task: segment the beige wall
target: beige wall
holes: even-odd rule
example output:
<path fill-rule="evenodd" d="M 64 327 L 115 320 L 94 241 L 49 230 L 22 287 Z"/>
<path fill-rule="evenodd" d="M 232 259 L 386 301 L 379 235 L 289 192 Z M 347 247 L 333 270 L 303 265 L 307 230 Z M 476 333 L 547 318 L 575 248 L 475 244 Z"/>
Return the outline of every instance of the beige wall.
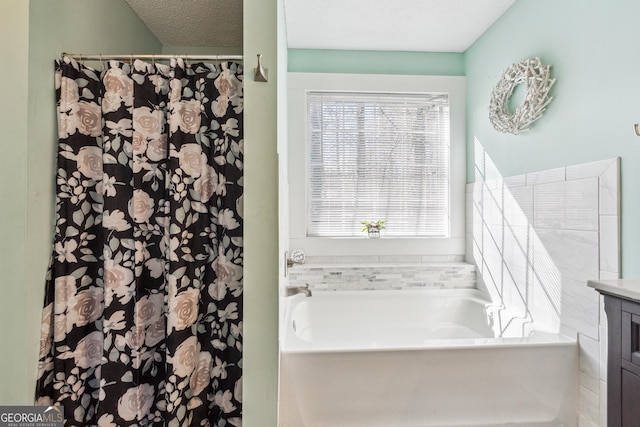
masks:
<path fill-rule="evenodd" d="M 277 75 L 280 64 L 286 68 L 286 64 L 277 63 L 277 0 L 244 0 L 244 21 L 245 93 L 244 127 L 245 137 L 245 223 L 244 332 L 245 336 L 244 359 L 244 414 L 243 425 L 249 427 L 275 427 L 277 420 L 278 339 L 277 335 L 278 319 L 277 315 L 278 299 L 278 209 L 277 112 Z M 253 82 L 253 70 L 258 52 L 263 55 L 263 65 L 269 69 L 269 83 Z"/>
<path fill-rule="evenodd" d="M 26 294 L 26 244 L 25 237 L 27 224 L 25 219 L 27 202 L 27 135 L 28 47 L 29 38 L 28 29 L 29 9 L 27 1 L 4 2 L 0 16 L 0 39 L 4 41 L 1 49 L 3 65 L 0 69 L 0 91 L 2 98 L 0 105 L 0 148 L 3 160 L 0 169 L 0 198 L 2 205 L 0 214 L 0 404 L 12 404 L 23 403 L 28 393 L 27 379 L 29 368 L 26 357 L 30 344 L 25 332 Z"/>

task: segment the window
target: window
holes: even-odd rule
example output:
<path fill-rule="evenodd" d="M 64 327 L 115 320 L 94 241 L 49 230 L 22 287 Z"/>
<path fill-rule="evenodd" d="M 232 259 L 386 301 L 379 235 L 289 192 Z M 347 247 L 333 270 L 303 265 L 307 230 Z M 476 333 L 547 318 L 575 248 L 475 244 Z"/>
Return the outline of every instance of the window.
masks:
<path fill-rule="evenodd" d="M 287 73 L 287 142 L 279 150 L 279 158 L 289 166 L 281 174 L 285 211 L 287 228 L 282 229 L 290 248 L 303 250 L 308 256 L 341 257 L 346 260 L 367 255 L 373 261 L 382 254 L 420 262 L 420 257 L 408 258 L 404 256 L 439 255 L 461 255 L 465 253 L 466 150 L 465 145 L 465 78 L 460 76 L 373 75 L 329 73 Z M 380 239 L 368 239 L 362 230 L 361 221 L 384 219 L 388 224 Z M 368 167 L 377 164 L 378 170 Z M 312 145 L 312 137 L 319 143 Z"/>
<path fill-rule="evenodd" d="M 307 92 L 308 167 L 307 198 L 307 235 L 319 237 L 341 237 L 362 236 L 361 221 L 382 219 L 386 221 L 385 237 L 447 237 L 449 233 L 449 100 L 447 94 L 352 93 L 346 92 Z"/>

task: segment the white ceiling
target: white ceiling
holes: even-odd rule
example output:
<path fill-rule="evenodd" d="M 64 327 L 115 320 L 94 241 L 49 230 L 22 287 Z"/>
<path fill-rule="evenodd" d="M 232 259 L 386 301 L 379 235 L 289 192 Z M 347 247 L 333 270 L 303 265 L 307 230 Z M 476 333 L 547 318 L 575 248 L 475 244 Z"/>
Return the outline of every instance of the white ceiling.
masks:
<path fill-rule="evenodd" d="M 472 45 L 516 0 L 284 0 L 288 47 L 293 48 L 356 50 L 383 50 L 439 52 L 462 52 Z M 163 45 L 192 46 L 242 47 L 242 0 L 125 0 L 156 36 Z"/>
<path fill-rule="evenodd" d="M 418 51 L 432 52 L 463 52 L 474 42 L 513 4 L 514 0 L 316 0 L 285 0 L 285 7 L 288 43 L 290 48 Z"/>

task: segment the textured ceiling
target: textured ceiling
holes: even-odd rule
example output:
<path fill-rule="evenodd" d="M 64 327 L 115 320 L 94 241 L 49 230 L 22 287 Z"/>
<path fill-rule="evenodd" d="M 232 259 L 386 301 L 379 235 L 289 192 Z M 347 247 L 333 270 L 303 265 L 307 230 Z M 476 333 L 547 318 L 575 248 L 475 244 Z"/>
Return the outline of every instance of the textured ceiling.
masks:
<path fill-rule="evenodd" d="M 472 45 L 516 0 L 284 0 L 288 47 L 293 48 L 359 50 L 384 50 L 438 52 L 462 52 Z M 156 36 L 163 45 L 191 46 L 242 47 L 242 0 L 125 0 Z"/>
<path fill-rule="evenodd" d="M 190 46 L 242 47 L 242 0 L 125 0 L 133 10 L 143 21 L 163 45 Z"/>

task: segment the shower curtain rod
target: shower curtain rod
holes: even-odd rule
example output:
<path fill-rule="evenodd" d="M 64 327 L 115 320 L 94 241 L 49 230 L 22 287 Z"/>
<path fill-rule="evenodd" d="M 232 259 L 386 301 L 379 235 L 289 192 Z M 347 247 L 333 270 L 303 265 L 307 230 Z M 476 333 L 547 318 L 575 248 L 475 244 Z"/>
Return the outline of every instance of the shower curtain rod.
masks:
<path fill-rule="evenodd" d="M 119 60 L 130 60 L 132 63 L 134 59 L 161 60 L 167 60 L 180 58 L 186 60 L 232 61 L 244 61 L 244 55 L 188 55 L 148 54 L 141 54 L 137 55 L 131 54 L 114 55 L 92 54 L 71 54 L 63 52 L 62 55 L 67 56 L 80 61 L 87 60 L 108 60 L 112 59 Z M 260 82 L 268 82 L 268 69 L 262 66 L 262 54 L 257 54 L 257 66 L 254 70 L 254 80 Z"/>
<path fill-rule="evenodd" d="M 101 54 L 72 54 L 63 52 L 63 54 L 77 60 L 108 60 L 112 59 L 119 60 L 145 59 L 156 60 L 168 60 L 176 58 L 180 58 L 186 60 L 201 60 L 224 61 L 228 60 L 239 61 L 243 61 L 243 55 L 181 55 L 159 54 L 139 54 L 141 55 L 129 54 L 115 55 L 111 54 L 107 55 Z"/>

